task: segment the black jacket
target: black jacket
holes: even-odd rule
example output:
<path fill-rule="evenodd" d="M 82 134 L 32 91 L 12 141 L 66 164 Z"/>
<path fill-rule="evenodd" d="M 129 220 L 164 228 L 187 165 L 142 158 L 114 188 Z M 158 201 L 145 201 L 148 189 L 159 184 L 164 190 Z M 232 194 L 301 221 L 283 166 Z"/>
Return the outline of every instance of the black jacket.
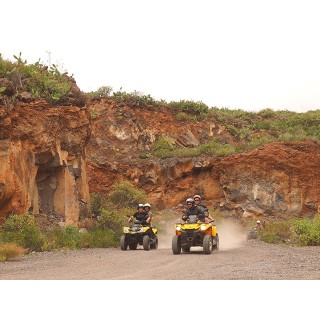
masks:
<path fill-rule="evenodd" d="M 147 222 L 146 221 L 149 216 L 150 215 L 146 212 L 140 212 L 138 211 L 134 213 L 133 217 L 137 220 L 141 221 L 142 224 L 147 224 Z"/>
<path fill-rule="evenodd" d="M 204 216 L 205 209 L 199 206 L 192 206 L 192 207 L 187 209 L 184 213 L 182 217 L 182 220 L 186 220 L 191 215 L 197 215 L 200 220 L 203 220 L 205 215 Z"/>
<path fill-rule="evenodd" d="M 204 212 L 208 213 L 209 211 L 208 207 L 207 206 L 203 204 L 200 204 L 196 206 L 200 207 L 204 209 Z"/>

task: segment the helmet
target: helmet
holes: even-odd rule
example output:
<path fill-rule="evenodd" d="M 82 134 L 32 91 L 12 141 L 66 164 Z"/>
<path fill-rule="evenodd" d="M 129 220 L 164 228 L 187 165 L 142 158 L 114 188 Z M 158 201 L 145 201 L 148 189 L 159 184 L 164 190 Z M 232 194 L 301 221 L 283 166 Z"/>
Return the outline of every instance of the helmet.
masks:
<path fill-rule="evenodd" d="M 197 198 L 201 200 L 201 196 L 199 195 L 194 195 L 193 199 L 196 199 Z"/>
<path fill-rule="evenodd" d="M 193 203 L 194 203 L 194 199 L 192 198 L 188 198 L 187 200 L 186 198 L 186 203 L 190 203 L 188 202 Z"/>
<path fill-rule="evenodd" d="M 260 224 L 261 223 L 260 220 L 256 220 L 258 221 L 255 223 Z"/>
<path fill-rule="evenodd" d="M 138 208 L 143 208 L 144 206 L 144 204 L 138 204 L 137 208 L 140 209 Z"/>
<path fill-rule="evenodd" d="M 144 206 L 144 207 L 148 207 L 151 208 L 151 205 L 149 203 L 145 203 Z"/>

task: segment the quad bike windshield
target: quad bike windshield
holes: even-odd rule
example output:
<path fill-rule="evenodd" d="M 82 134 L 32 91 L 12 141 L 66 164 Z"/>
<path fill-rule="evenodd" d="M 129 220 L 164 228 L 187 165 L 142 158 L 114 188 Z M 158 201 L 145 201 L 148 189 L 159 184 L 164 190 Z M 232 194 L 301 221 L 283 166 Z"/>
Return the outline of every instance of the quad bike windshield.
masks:
<path fill-rule="evenodd" d="M 187 218 L 187 223 L 194 224 L 199 223 L 199 219 L 197 215 L 190 215 L 188 219 Z"/>
<path fill-rule="evenodd" d="M 135 220 L 133 225 L 130 226 L 129 230 L 132 231 L 138 231 L 140 230 L 142 226 L 141 221 L 137 220 Z"/>
<path fill-rule="evenodd" d="M 138 220 L 134 220 L 133 224 L 130 225 L 126 227 L 124 227 L 124 232 L 145 232 L 148 228 L 149 230 L 149 226 L 146 226 L 142 221 Z"/>

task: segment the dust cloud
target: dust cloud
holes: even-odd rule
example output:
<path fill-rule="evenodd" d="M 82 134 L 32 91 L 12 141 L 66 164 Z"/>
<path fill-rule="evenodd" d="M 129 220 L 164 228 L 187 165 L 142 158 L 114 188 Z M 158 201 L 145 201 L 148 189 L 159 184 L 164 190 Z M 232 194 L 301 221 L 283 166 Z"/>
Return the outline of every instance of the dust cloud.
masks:
<path fill-rule="evenodd" d="M 217 225 L 217 231 L 219 235 L 219 249 L 223 251 L 225 251 L 241 247 L 243 246 L 246 240 L 246 233 L 244 229 L 240 224 L 233 221 L 227 220 L 223 220 L 218 222 Z"/>
<path fill-rule="evenodd" d="M 224 251 L 231 250 L 243 246 L 246 240 L 246 234 L 244 228 L 240 224 L 233 221 L 226 220 L 222 220 L 217 223 L 217 231 L 219 235 L 219 250 Z M 159 245 L 158 246 L 159 249 L 172 249 L 172 238 L 175 233 L 174 227 L 178 220 L 173 220 L 171 221 L 167 221 L 161 225 L 161 230 L 158 234 Z"/>
<path fill-rule="evenodd" d="M 173 220 L 171 221 L 167 221 L 161 225 L 161 232 L 159 232 L 158 237 L 159 245 L 158 243 L 158 248 L 161 249 L 171 249 L 172 247 L 172 238 L 175 234 L 175 225 L 177 222 L 177 220 Z"/>

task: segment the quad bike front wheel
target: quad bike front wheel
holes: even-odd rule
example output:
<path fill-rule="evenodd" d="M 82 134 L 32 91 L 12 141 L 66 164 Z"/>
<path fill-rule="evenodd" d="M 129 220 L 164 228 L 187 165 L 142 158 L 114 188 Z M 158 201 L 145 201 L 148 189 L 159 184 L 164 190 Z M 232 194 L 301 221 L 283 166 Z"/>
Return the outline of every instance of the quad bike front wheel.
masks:
<path fill-rule="evenodd" d="M 203 239 L 203 250 L 205 254 L 211 254 L 213 249 L 213 247 L 212 236 L 210 235 L 205 235 Z"/>
<path fill-rule="evenodd" d="M 155 238 L 150 246 L 150 249 L 157 249 L 158 247 L 158 238 L 156 234 L 155 237 Z"/>
<path fill-rule="evenodd" d="M 143 246 L 144 250 L 149 251 L 150 249 L 150 239 L 148 235 L 144 235 L 146 236 L 143 236 Z"/>
<path fill-rule="evenodd" d="M 128 244 L 126 240 L 126 239 L 125 235 L 122 235 L 120 239 L 120 244 L 121 250 L 125 250 L 123 251 L 127 250 Z"/>
<path fill-rule="evenodd" d="M 179 236 L 175 235 L 174 235 L 172 239 L 172 250 L 173 254 L 180 254 L 181 252 L 181 246 Z"/>

